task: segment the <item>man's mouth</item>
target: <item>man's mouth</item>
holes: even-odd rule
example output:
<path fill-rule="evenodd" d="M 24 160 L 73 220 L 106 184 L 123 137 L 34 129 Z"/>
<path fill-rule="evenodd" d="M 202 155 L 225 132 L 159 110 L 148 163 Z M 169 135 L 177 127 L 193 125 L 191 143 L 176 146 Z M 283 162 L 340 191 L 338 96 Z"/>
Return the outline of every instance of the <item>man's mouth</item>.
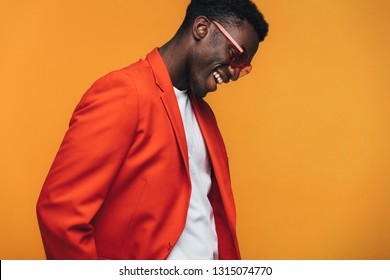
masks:
<path fill-rule="evenodd" d="M 217 84 L 222 84 L 223 82 L 223 80 L 219 73 L 216 71 L 215 72 L 214 70 L 213 75 Z"/>

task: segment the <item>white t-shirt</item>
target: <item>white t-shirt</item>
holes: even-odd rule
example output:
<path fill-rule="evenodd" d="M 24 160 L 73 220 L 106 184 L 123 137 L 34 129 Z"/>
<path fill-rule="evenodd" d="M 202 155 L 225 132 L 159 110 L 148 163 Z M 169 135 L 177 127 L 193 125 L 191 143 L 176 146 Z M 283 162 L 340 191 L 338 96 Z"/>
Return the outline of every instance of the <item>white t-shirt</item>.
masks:
<path fill-rule="evenodd" d="M 208 196 L 211 186 L 211 170 L 209 157 L 204 140 L 195 115 L 193 111 L 190 99 L 186 91 L 181 91 L 174 88 L 180 110 L 185 131 L 188 149 L 189 166 L 192 188 L 190 202 L 187 217 L 186 225 L 180 237 L 167 258 L 169 260 L 190 260 L 188 259 L 207 260 L 218 259 L 218 245 L 213 212 Z"/>

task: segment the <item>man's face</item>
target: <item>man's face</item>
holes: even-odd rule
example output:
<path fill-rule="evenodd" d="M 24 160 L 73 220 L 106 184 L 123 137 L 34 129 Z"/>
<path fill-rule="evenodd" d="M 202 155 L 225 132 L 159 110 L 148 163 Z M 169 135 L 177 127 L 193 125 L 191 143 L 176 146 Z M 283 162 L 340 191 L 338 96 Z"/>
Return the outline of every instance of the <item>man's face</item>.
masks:
<path fill-rule="evenodd" d="M 227 83 L 231 80 L 236 81 L 239 75 L 240 69 L 231 67 L 230 65 L 233 58 L 239 55 L 238 49 L 231 43 L 225 37 L 215 24 L 210 23 L 209 30 L 206 36 L 199 41 L 195 52 L 191 55 L 188 69 L 186 69 L 186 75 L 189 87 L 196 96 L 203 98 L 208 92 L 212 92 L 216 90 L 218 85 L 223 83 Z M 248 63 L 249 65 L 258 48 L 259 41 L 256 33 L 252 25 L 245 21 L 238 27 L 224 27 L 230 35 L 248 54 Z"/>

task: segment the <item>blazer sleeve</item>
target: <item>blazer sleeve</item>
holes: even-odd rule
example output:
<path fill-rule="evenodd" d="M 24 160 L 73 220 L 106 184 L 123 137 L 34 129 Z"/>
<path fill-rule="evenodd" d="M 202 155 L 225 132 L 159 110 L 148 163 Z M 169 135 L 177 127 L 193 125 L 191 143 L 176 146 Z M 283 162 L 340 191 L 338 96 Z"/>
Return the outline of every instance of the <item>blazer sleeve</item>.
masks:
<path fill-rule="evenodd" d="M 91 221 L 101 206 L 110 187 L 126 155 L 134 137 L 137 126 L 138 112 L 138 95 L 136 89 L 129 76 L 125 73 L 117 71 L 109 74 L 95 82 L 82 98 L 72 116 L 69 127 L 43 186 L 42 190 L 37 203 L 37 215 L 47 259 L 96 259 L 97 255 L 94 240 L 94 231 Z"/>

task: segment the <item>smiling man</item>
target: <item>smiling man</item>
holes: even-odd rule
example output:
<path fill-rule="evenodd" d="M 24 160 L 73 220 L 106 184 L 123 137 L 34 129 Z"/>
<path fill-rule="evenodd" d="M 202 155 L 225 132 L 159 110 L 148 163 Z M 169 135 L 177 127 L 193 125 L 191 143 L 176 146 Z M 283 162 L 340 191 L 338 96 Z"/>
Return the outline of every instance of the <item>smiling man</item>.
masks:
<path fill-rule="evenodd" d="M 251 61 L 268 31 L 268 25 L 254 4 L 248 0 L 193 0 L 188 7 L 185 19 L 175 36 L 163 46 L 150 52 L 145 59 L 120 70 L 112 72 L 95 82 L 82 98 L 72 116 L 69 127 L 43 187 L 37 205 L 38 219 L 47 258 L 52 259 L 241 259 L 236 234 L 236 216 L 225 147 L 214 116 L 210 108 L 202 98 L 209 92 L 215 91 L 220 84 L 239 79 L 251 71 Z"/>

